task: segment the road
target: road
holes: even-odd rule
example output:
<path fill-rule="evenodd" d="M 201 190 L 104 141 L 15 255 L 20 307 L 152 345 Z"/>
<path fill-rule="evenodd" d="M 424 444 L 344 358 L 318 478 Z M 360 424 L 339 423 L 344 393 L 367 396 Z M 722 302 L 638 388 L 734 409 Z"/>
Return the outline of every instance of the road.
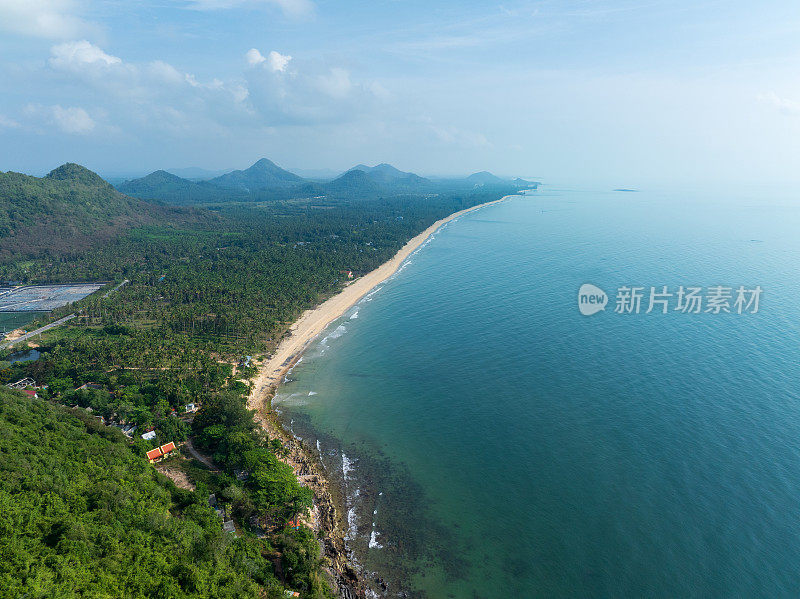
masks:
<path fill-rule="evenodd" d="M 11 346 L 17 343 L 25 341 L 52 328 L 59 326 L 77 316 L 77 314 L 72 314 L 42 327 L 24 335 L 14 340 L 0 343 L 0 350 Z M 111 294 L 130 282 L 126 279 L 115 287 L 104 294 L 103 299 L 107 298 Z"/>
<path fill-rule="evenodd" d="M 59 326 L 76 317 L 76 314 L 72 314 L 67 316 L 24 335 L 14 340 L 5 342 L 0 345 L 0 350 L 11 346 L 17 343 L 26 341 L 31 338 L 52 328 Z"/>
<path fill-rule="evenodd" d="M 191 439 L 187 439 L 187 440 L 184 446 L 193 457 L 208 467 L 210 471 L 215 472 L 219 471 L 208 457 L 204 456 L 197 451 L 193 446 Z"/>
<path fill-rule="evenodd" d="M 108 298 L 109 295 L 128 283 L 129 283 L 129 279 L 124 279 L 122 282 L 112 289 L 106 292 L 102 297 L 103 299 Z"/>

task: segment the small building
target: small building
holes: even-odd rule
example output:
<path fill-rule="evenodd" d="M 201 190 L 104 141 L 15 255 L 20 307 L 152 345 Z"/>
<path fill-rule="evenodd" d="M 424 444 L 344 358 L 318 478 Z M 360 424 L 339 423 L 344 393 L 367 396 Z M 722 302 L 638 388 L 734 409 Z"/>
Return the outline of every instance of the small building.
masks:
<path fill-rule="evenodd" d="M 198 411 L 199 407 L 194 403 L 190 403 L 185 406 L 185 412 L 188 413 L 193 413 Z"/>
<path fill-rule="evenodd" d="M 122 433 L 126 435 L 127 436 L 131 438 L 137 427 L 134 425 L 130 424 L 126 424 L 121 426 Z"/>
<path fill-rule="evenodd" d="M 148 440 L 152 440 L 155 439 L 156 435 L 155 431 L 150 431 L 143 434 L 142 435 L 142 439 Z"/>
<path fill-rule="evenodd" d="M 20 390 L 29 387 L 36 387 L 36 383 L 32 378 L 26 377 L 14 383 L 7 384 L 8 388 Z"/>
<path fill-rule="evenodd" d="M 34 390 L 23 389 L 22 392 L 25 393 L 25 394 L 35 398 L 38 398 L 38 395 L 36 391 Z"/>
<path fill-rule="evenodd" d="M 146 455 L 150 463 L 154 463 L 166 457 L 177 449 L 174 442 L 170 442 L 159 447 L 146 452 Z"/>

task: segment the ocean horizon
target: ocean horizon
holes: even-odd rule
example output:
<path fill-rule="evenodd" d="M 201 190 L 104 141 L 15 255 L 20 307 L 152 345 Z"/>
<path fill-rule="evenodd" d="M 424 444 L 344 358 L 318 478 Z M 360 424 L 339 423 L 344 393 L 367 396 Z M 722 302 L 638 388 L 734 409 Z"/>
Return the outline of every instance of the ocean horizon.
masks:
<path fill-rule="evenodd" d="M 543 187 L 539 191 L 466 214 L 437 231 L 403 266 L 321 334 L 290 373 L 273 402 L 287 427 L 317 451 L 329 475 L 341 488 L 350 548 L 377 595 L 422 597 L 793 596 L 800 582 L 794 567 L 800 557 L 800 403 L 798 283 L 793 268 L 800 256 L 800 205 L 790 194 L 780 198 L 754 192 L 642 191 L 635 193 Z M 586 283 L 608 294 L 605 309 L 586 317 L 580 313 L 578 291 Z M 698 313 L 679 309 L 679 289 L 699 288 L 706 303 Z M 641 289 L 641 308 L 616 310 L 623 289 Z M 736 303 L 737 289 L 761 291 L 757 306 Z M 713 309 L 716 288 L 730 294 L 726 308 Z M 648 312 L 651 289 L 661 301 Z"/>

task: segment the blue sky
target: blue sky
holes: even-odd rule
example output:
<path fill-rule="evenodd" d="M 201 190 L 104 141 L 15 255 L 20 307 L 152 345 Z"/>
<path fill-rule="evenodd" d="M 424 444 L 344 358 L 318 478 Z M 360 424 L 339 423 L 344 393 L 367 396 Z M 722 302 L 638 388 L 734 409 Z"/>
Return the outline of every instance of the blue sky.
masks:
<path fill-rule="evenodd" d="M 88 0 L 0 0 L 0 169 L 41 174 L 66 161 L 79 162 L 106 175 L 140 174 L 162 167 L 242 168 L 263 155 L 288 168 L 341 170 L 358 163 L 388 162 L 424 174 L 454 174 L 486 169 L 505 175 L 535 176 L 547 181 L 643 186 L 679 180 L 685 183 L 800 183 L 800 4 L 794 2 L 573 0 L 508 2 L 272 0 L 167 0 L 136 2 Z"/>

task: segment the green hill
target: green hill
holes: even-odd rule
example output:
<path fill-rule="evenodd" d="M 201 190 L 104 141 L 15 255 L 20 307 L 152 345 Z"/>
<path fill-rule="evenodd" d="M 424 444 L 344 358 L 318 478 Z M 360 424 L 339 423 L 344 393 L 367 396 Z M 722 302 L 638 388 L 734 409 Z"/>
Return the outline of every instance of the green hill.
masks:
<path fill-rule="evenodd" d="M 345 173 L 339 177 L 327 183 L 322 186 L 325 194 L 336 197 L 347 198 L 357 197 L 362 198 L 374 197 L 380 195 L 381 187 L 364 171 L 353 169 Z"/>
<path fill-rule="evenodd" d="M 195 217 L 191 213 L 125 196 L 93 172 L 79 165 L 70 163 L 61 166 L 42 178 L 12 172 L 0 173 L 0 261 L 16 256 L 33 256 L 82 250 L 114 237 L 122 231 L 135 226 L 169 222 L 184 222 Z"/>
<path fill-rule="evenodd" d="M 262 158 L 247 169 L 234 171 L 210 180 L 209 183 L 221 188 L 252 192 L 265 189 L 289 187 L 307 182 L 303 178 L 279 167 L 266 158 Z"/>
<path fill-rule="evenodd" d="M 220 521 L 200 494 L 178 489 L 129 448 L 120 431 L 102 426 L 91 416 L 0 388 L 0 586 L 3 598 L 44 597 L 104 597 L 239 598 L 278 597 L 283 595 L 270 562 L 257 548 L 255 540 L 234 539 L 222 531 Z"/>
<path fill-rule="evenodd" d="M 401 171 L 389 164 L 384 163 L 371 167 L 361 164 L 355 166 L 351 171 L 357 170 L 365 173 L 376 183 L 384 187 L 399 188 L 421 188 L 430 184 L 430 181 L 413 173 Z"/>
<path fill-rule="evenodd" d="M 196 182 L 174 175 L 163 170 L 159 170 L 141 178 L 127 181 L 117 185 L 117 189 L 124 194 L 143 199 L 155 199 L 177 205 L 189 205 L 204 202 L 218 201 L 222 195 L 241 195 L 234 192 L 223 193 L 218 187 L 206 182 Z"/>

